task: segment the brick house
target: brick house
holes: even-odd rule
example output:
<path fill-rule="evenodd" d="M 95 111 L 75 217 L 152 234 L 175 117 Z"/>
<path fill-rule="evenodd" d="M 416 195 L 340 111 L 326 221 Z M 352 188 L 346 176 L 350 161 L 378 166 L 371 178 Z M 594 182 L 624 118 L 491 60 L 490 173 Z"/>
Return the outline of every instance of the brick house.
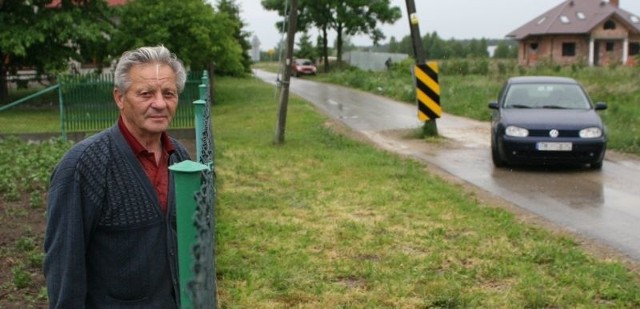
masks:
<path fill-rule="evenodd" d="M 567 0 L 508 34 L 507 37 L 518 41 L 518 59 L 519 65 L 532 66 L 543 60 L 562 65 L 569 65 L 575 63 L 583 63 L 593 66 L 597 66 L 618 63 L 629 65 L 635 65 L 640 51 L 640 16 L 623 10 L 619 6 L 620 0 Z"/>

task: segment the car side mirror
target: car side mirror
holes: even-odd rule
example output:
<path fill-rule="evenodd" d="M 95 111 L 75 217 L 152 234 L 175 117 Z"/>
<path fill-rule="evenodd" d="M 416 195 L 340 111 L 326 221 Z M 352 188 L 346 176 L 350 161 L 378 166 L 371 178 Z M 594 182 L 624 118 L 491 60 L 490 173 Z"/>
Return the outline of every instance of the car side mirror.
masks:
<path fill-rule="evenodd" d="M 606 110 L 608 107 L 606 103 L 602 102 L 597 102 L 595 106 L 595 110 Z"/>
<path fill-rule="evenodd" d="M 499 109 L 499 105 L 498 105 L 497 101 L 491 101 L 490 103 L 489 101 L 488 107 L 491 109 L 497 109 L 495 110 Z"/>

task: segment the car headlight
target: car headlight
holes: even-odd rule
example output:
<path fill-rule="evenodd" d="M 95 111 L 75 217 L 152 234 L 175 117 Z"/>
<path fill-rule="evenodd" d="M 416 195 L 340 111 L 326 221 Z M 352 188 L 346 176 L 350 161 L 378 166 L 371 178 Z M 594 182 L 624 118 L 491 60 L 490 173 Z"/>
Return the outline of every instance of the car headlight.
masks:
<path fill-rule="evenodd" d="M 600 128 L 594 127 L 589 128 L 583 129 L 579 131 L 579 136 L 582 138 L 597 138 L 602 136 L 602 131 Z"/>
<path fill-rule="evenodd" d="M 506 127 L 505 133 L 507 136 L 518 137 L 526 137 L 529 135 L 529 131 L 526 129 L 514 126 L 510 126 Z"/>

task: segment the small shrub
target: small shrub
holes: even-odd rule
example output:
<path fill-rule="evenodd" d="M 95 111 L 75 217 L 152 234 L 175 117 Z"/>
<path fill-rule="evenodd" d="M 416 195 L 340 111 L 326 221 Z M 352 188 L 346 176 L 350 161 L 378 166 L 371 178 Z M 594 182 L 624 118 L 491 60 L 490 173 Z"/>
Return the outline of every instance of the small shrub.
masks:
<path fill-rule="evenodd" d="M 44 203 L 44 201 L 43 194 L 40 192 L 31 192 L 29 199 L 30 205 L 33 208 L 39 208 L 43 207 Z"/>
<path fill-rule="evenodd" d="M 488 75 L 490 70 L 490 65 L 489 60 L 485 58 L 480 58 L 482 59 L 474 59 L 473 62 L 473 67 L 471 71 L 472 74 L 483 75 Z"/>
<path fill-rule="evenodd" d="M 22 237 L 17 241 L 16 246 L 20 251 L 27 252 L 32 251 L 36 246 L 36 244 L 35 240 L 31 237 Z"/>
<path fill-rule="evenodd" d="M 23 289 L 29 287 L 32 281 L 29 273 L 25 268 L 23 265 L 18 265 L 12 268 L 13 282 L 13 283 L 17 289 Z"/>

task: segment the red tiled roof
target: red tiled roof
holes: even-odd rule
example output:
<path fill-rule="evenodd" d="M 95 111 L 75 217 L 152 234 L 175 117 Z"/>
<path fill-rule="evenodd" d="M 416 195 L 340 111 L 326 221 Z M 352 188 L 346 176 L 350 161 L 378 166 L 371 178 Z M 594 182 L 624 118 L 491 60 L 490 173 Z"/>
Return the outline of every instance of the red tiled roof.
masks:
<path fill-rule="evenodd" d="M 129 0 L 106 0 L 109 6 L 120 6 L 126 4 L 126 2 Z M 51 8 L 56 7 L 60 7 L 62 0 L 53 0 L 48 4 L 47 3 L 46 7 Z"/>
<path fill-rule="evenodd" d="M 605 21 L 612 18 L 625 24 L 632 33 L 640 33 L 640 17 L 624 10 L 608 2 L 600 0 L 567 0 L 508 34 L 507 37 L 514 38 L 519 40 L 531 35 L 560 34 L 582 34 L 591 32 L 596 26 Z"/>

